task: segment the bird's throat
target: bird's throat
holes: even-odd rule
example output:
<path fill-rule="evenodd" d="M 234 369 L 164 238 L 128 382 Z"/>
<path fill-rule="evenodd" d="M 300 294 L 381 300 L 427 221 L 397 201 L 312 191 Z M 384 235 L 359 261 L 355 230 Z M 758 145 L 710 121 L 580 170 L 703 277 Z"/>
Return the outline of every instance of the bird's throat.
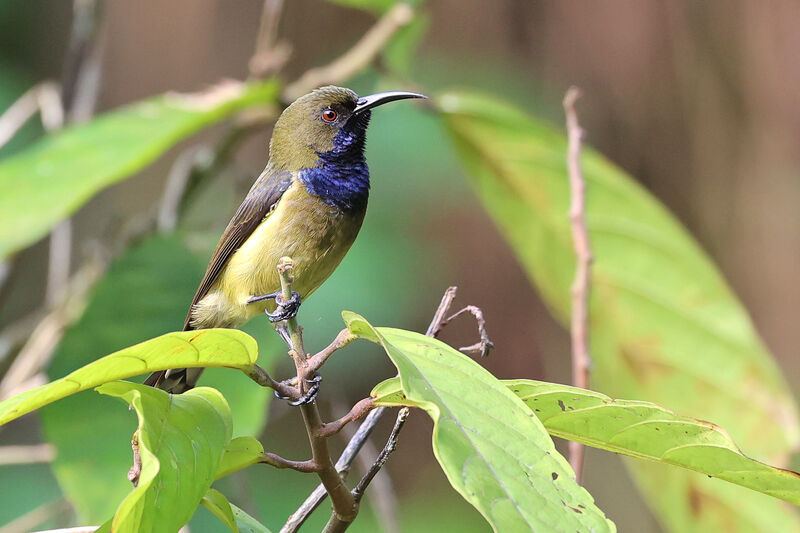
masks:
<path fill-rule="evenodd" d="M 369 171 L 364 154 L 364 147 L 366 124 L 362 127 L 352 128 L 343 128 L 336 137 L 333 150 L 319 154 L 316 166 L 299 170 L 299 177 L 309 194 L 321 198 L 325 203 L 339 208 L 346 212 L 360 211 L 366 208 L 370 186 Z"/>

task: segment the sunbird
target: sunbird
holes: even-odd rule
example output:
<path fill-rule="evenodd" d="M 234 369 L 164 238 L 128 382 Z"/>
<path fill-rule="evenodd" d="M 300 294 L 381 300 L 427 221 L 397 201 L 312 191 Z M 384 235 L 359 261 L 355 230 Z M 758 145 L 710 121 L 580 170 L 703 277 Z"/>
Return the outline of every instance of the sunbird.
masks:
<path fill-rule="evenodd" d="M 275 124 L 269 147 L 269 160 L 222 234 L 190 306 L 183 330 L 237 327 L 265 312 L 272 322 L 279 323 L 294 316 L 301 301 L 309 296 L 332 274 L 354 242 L 365 216 L 370 186 L 370 176 L 364 153 L 367 129 L 373 108 L 397 100 L 427 97 L 413 92 L 391 91 L 360 97 L 348 88 L 325 86 L 301 97 L 285 109 Z M 165 370 L 152 374 L 145 382 L 172 393 L 181 393 L 195 386 L 203 368 Z M 275 266 L 284 255 L 294 260 L 294 293 L 288 302 L 277 300 L 281 283 Z"/>

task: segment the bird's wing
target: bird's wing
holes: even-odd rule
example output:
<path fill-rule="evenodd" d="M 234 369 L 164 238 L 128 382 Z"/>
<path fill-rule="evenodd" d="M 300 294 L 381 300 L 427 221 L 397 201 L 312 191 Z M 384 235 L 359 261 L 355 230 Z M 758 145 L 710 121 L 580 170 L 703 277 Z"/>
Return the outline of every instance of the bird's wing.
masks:
<path fill-rule="evenodd" d="M 184 324 L 184 330 L 190 329 L 191 310 L 208 292 L 229 259 L 239 248 L 274 207 L 283 194 L 292 183 L 293 177 L 291 172 L 272 169 L 268 166 L 257 179 L 228 225 L 220 239 L 210 261 L 204 276 L 193 299 Z"/>

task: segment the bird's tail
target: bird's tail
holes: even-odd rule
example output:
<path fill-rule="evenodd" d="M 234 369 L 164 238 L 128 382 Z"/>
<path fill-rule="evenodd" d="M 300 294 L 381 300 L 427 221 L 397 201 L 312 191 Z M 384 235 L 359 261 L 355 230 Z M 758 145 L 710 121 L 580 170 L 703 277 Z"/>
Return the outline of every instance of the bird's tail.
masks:
<path fill-rule="evenodd" d="M 152 386 L 173 394 L 179 394 L 187 391 L 193 388 L 197 383 L 204 369 L 202 368 L 178 368 L 159 371 L 152 374 L 145 380 L 144 385 Z M 188 323 L 188 318 L 187 323 L 184 327 L 184 331 L 188 331 L 194 329 Z"/>

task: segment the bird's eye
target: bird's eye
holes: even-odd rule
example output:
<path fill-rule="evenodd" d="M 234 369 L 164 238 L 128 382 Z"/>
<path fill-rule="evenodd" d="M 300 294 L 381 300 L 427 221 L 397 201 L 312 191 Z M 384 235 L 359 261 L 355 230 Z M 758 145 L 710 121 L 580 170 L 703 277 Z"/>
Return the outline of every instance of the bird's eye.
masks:
<path fill-rule="evenodd" d="M 325 109 L 322 113 L 322 118 L 327 122 L 331 122 L 335 121 L 338 116 L 337 112 L 331 109 Z"/>

